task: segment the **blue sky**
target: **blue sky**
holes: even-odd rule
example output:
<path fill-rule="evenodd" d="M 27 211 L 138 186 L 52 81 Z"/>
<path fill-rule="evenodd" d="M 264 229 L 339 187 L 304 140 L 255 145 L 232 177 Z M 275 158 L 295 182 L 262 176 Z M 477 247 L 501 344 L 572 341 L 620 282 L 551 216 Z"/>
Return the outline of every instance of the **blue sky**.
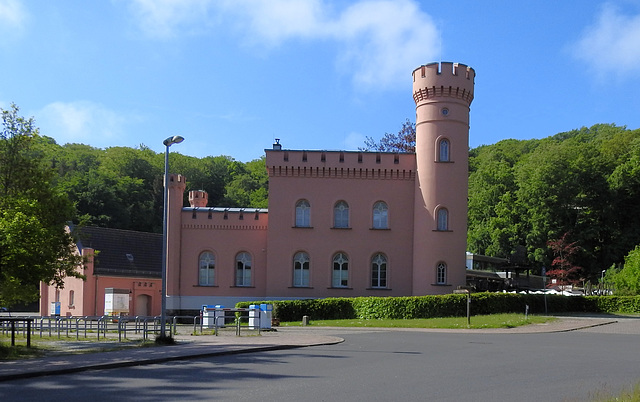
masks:
<path fill-rule="evenodd" d="M 378 139 L 386 132 L 397 132 L 404 120 L 416 118 L 411 91 L 411 72 L 420 65 L 439 60 L 464 63 L 476 69 L 475 99 L 471 107 L 470 147 L 510 138 L 523 139 L 539 138 L 597 123 L 612 123 L 640 129 L 640 0 L 501 1 L 497 0 L 420 1 L 412 0 L 371 1 L 289 0 L 116 0 L 90 1 L 0 0 L 0 107 L 6 109 L 14 102 L 25 116 L 34 117 L 42 134 L 55 138 L 58 143 L 81 143 L 100 147 L 145 145 L 160 153 L 164 137 L 179 134 L 186 140 L 171 150 L 196 157 L 227 155 L 244 162 L 261 157 L 277 137 L 287 149 L 356 150 L 368 135 Z"/>

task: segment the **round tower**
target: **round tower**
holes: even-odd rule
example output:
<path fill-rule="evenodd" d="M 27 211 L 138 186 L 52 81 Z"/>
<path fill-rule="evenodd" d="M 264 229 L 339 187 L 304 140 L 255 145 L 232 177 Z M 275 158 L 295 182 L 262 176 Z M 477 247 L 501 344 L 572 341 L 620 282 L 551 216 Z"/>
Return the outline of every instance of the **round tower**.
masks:
<path fill-rule="evenodd" d="M 208 202 L 208 194 L 206 191 L 202 190 L 190 190 L 189 193 L 188 198 L 189 196 L 189 202 L 191 207 L 206 207 Z"/>
<path fill-rule="evenodd" d="M 449 293 L 466 282 L 465 263 L 467 220 L 469 119 L 470 105 L 473 99 L 475 71 L 464 64 L 443 62 L 424 65 L 413 71 L 413 95 L 416 106 L 416 162 L 417 170 L 415 190 L 413 262 L 413 295 Z"/>

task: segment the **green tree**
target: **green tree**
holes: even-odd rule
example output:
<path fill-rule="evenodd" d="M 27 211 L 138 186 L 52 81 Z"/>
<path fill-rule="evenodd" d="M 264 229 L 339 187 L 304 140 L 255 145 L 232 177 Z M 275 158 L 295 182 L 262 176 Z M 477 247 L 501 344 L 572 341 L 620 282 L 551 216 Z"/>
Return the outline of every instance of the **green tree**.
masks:
<path fill-rule="evenodd" d="M 638 245 L 624 258 L 624 266 L 620 269 L 612 268 L 606 271 L 605 278 L 605 283 L 613 283 L 616 290 L 616 294 L 627 295 L 640 295 L 640 245 Z"/>
<path fill-rule="evenodd" d="M 3 128 L 0 137 L 0 303 L 9 305 L 21 302 L 31 302 L 38 299 L 40 281 L 62 287 L 65 276 L 83 277 L 77 269 L 82 260 L 75 252 L 75 242 L 65 226 L 73 217 L 73 206 L 65 194 L 52 185 L 54 172 L 45 162 L 43 155 L 38 149 L 37 144 L 40 138 L 32 120 L 18 116 L 19 107 L 12 105 L 11 110 L 2 110 Z"/>

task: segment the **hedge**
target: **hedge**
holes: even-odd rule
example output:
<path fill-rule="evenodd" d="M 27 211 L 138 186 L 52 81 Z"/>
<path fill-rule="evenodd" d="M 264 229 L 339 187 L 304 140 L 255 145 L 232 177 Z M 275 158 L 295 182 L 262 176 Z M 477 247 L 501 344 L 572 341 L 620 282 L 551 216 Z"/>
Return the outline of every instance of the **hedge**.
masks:
<path fill-rule="evenodd" d="M 443 295 L 400 297 L 366 297 L 284 300 L 241 302 L 235 305 L 239 308 L 246 308 L 252 304 L 268 303 L 273 305 L 273 317 L 285 322 L 300 321 L 305 314 L 314 320 L 349 319 L 408 319 L 460 316 L 466 316 L 467 294 L 449 294 Z M 572 296 L 546 295 L 547 313 L 556 313 L 587 312 L 594 313 L 640 313 L 640 296 Z M 500 313 L 524 313 L 528 304 L 530 314 L 545 314 L 545 295 L 501 293 L 473 293 L 471 297 L 471 314 L 478 315 Z"/>

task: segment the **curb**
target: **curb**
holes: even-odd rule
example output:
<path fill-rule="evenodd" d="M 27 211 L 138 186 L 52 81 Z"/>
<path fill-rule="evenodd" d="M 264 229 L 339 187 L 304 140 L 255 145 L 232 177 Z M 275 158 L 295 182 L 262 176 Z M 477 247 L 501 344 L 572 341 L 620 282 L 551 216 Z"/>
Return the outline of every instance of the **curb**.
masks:
<path fill-rule="evenodd" d="M 130 367 L 164 363 L 172 361 L 188 360 L 192 359 L 219 356 L 235 355 L 280 350 L 284 350 L 309 347 L 313 346 L 330 345 L 337 344 L 345 341 L 341 338 L 337 338 L 335 341 L 314 343 L 306 345 L 290 345 L 292 344 L 259 346 L 254 347 L 223 350 L 214 352 L 205 352 L 171 356 L 114 362 L 98 363 L 82 365 L 71 367 L 48 370 L 30 371 L 12 374 L 0 375 L 0 382 L 22 379 L 34 378 L 54 375 L 78 373 L 87 371 Z"/>

